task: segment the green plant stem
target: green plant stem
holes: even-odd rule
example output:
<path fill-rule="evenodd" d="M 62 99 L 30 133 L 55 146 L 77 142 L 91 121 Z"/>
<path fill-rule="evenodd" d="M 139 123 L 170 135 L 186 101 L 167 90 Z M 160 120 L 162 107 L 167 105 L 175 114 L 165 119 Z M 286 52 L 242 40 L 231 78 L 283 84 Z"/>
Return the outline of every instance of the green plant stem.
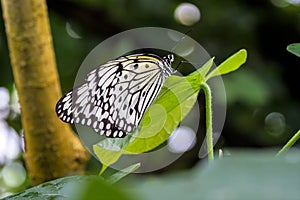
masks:
<path fill-rule="evenodd" d="M 103 164 L 101 169 L 99 173 L 99 177 L 100 176 L 104 173 L 107 168 L 107 166 Z"/>
<path fill-rule="evenodd" d="M 286 143 L 287 144 L 283 146 L 282 149 L 278 152 L 276 156 L 278 156 L 285 152 L 291 147 L 293 146 L 296 141 L 300 138 L 300 130 Z"/>
<path fill-rule="evenodd" d="M 201 84 L 201 89 L 203 89 L 205 95 L 206 117 L 206 137 L 208 156 L 208 160 L 210 161 L 214 160 L 213 146 L 213 142 L 212 123 L 212 99 L 211 90 L 208 84 L 204 83 Z"/>

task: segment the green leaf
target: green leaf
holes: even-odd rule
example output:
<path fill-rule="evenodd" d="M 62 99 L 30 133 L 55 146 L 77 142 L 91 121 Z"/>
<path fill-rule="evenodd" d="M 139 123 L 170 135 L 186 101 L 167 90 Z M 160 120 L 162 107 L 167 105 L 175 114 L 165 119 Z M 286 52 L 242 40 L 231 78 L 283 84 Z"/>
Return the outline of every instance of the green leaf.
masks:
<path fill-rule="evenodd" d="M 170 76 L 166 81 L 160 93 L 155 101 L 146 112 L 141 122 L 140 132 L 135 132 L 133 136 L 131 135 L 124 138 L 108 138 L 101 141 L 93 146 L 95 155 L 96 154 L 103 166 L 101 173 L 109 166 L 115 162 L 124 154 L 137 154 L 149 151 L 160 145 L 168 139 L 170 135 L 184 118 L 189 113 L 197 99 L 198 94 L 203 80 L 202 74 L 205 74 L 213 64 L 213 59 L 210 59 L 204 66 L 206 70 L 199 69 L 186 77 Z"/>
<path fill-rule="evenodd" d="M 127 194 L 119 189 L 116 185 L 112 186 L 105 181 L 99 176 L 72 176 L 58 179 L 48 182 L 42 184 L 28 189 L 18 194 L 7 197 L 2 200 L 42 200 L 40 199 L 47 200 L 59 199 L 62 200 L 85 200 L 89 199 L 98 200 L 106 199 L 117 200 L 121 199 L 128 200 L 133 198 L 129 198 Z"/>
<path fill-rule="evenodd" d="M 134 192 L 145 200 L 160 199 L 167 199 L 178 200 L 187 199 L 191 200 L 208 199 L 238 200 L 243 199 L 257 199 L 261 200 L 274 199 L 299 199 L 300 195 L 299 184 L 300 186 L 300 157 L 299 150 L 287 154 L 281 157 L 274 157 L 277 151 L 253 151 L 230 151 L 231 156 L 218 159 L 211 163 L 202 163 L 191 170 L 184 172 L 162 176 L 156 178 L 152 177 L 142 182 L 139 178 L 136 182 L 130 183 L 129 189 Z"/>
<path fill-rule="evenodd" d="M 139 163 L 135 163 L 137 164 L 134 164 L 122 170 L 117 172 L 106 179 L 106 181 L 112 184 L 115 183 L 129 174 L 133 172 L 141 166 L 141 164 Z"/>
<path fill-rule="evenodd" d="M 58 199 L 82 200 L 89 199 L 121 199 L 123 200 L 132 199 L 128 194 L 129 190 L 133 197 L 134 196 L 144 200 L 161 199 L 167 199 L 178 200 L 187 199 L 191 200 L 206 199 L 221 199 L 228 200 L 251 199 L 299 199 L 300 193 L 299 187 L 300 183 L 300 157 L 299 150 L 294 150 L 286 153 L 279 157 L 274 157 L 277 151 L 269 150 L 259 150 L 245 151 L 229 150 L 231 156 L 226 156 L 226 150 L 224 157 L 211 163 L 201 163 L 190 170 L 176 173 L 143 179 L 140 177 L 135 181 L 131 181 L 127 186 L 122 183 L 122 191 L 117 184 L 111 185 L 106 182 L 99 176 L 77 176 L 67 177 L 48 182 L 26 190 L 21 193 L 4 198 L 4 200 L 38 200 L 43 199 L 47 200 Z"/>
<path fill-rule="evenodd" d="M 231 56 L 226 60 L 222 63 L 204 78 L 207 80 L 215 76 L 218 76 L 226 74 L 236 70 L 243 64 L 246 62 L 247 56 L 247 51 L 244 49 L 241 50 Z"/>
<path fill-rule="evenodd" d="M 287 51 L 288 51 L 299 57 L 300 57 L 300 43 L 293 43 L 295 44 L 291 44 L 287 46 Z"/>

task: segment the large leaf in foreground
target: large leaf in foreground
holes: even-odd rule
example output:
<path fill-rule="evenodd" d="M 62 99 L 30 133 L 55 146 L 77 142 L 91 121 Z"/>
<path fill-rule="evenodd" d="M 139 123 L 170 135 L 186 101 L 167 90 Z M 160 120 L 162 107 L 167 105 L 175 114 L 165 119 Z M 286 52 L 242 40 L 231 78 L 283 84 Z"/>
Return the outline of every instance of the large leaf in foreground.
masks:
<path fill-rule="evenodd" d="M 142 181 L 138 180 L 129 184 L 131 185 L 127 189 L 142 196 L 144 200 L 162 199 L 183 200 L 181 199 L 198 200 L 202 200 L 217 199 L 228 200 L 255 199 L 255 200 L 284 199 L 295 200 L 300 198 L 300 192 L 299 188 L 300 184 L 300 157 L 299 150 L 287 154 L 281 157 L 274 157 L 277 151 L 263 151 L 254 150 L 245 152 L 235 151 L 231 151 L 231 156 L 222 158 L 211 163 L 202 163 L 191 170 L 166 176 L 162 176 L 155 178 L 152 177 L 147 180 Z"/>
<path fill-rule="evenodd" d="M 254 150 L 244 152 L 240 150 L 230 151 L 231 156 L 216 160 L 210 163 L 201 163 L 192 169 L 163 176 L 163 175 L 132 179 L 126 185 L 122 184 L 122 191 L 118 184 L 111 185 L 105 182 L 101 177 L 93 176 L 75 176 L 54 180 L 26 190 L 19 194 L 4 198 L 4 200 L 38 200 L 42 199 L 49 200 L 58 199 L 63 200 L 68 199 L 72 200 L 101 199 L 120 199 L 124 200 L 133 198 L 146 200 L 161 199 L 166 199 L 179 200 L 186 199 L 190 200 L 209 199 L 237 200 L 244 199 L 254 199 L 258 200 L 273 199 L 286 199 L 293 200 L 299 199 L 300 193 L 299 187 L 300 183 L 300 157 L 299 150 L 295 149 L 288 152 L 282 156 L 274 157 L 277 151 L 267 150 L 260 151 Z"/>
<path fill-rule="evenodd" d="M 85 200 L 89 199 L 98 200 L 106 199 L 115 200 L 120 200 L 118 199 L 127 200 L 132 199 L 115 185 L 113 186 L 105 181 L 99 176 L 72 176 L 68 177 L 62 178 L 47 182 L 26 190 L 20 193 L 3 199 L 4 200 L 55 200 L 53 199 L 62 200 Z"/>

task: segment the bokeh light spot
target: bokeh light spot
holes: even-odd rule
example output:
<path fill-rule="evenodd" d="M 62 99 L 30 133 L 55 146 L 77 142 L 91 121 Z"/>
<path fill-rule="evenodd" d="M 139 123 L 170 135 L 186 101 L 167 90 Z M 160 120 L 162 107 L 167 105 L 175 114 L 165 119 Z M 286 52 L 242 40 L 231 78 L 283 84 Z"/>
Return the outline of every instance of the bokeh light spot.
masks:
<path fill-rule="evenodd" d="M 6 165 L 5 165 L 1 172 L 3 181 L 4 181 L 5 185 L 6 185 L 13 188 L 18 187 L 22 185 L 26 179 L 26 172 L 23 166 L 18 162 L 13 162 Z"/>
<path fill-rule="evenodd" d="M 269 135 L 274 135 L 278 136 L 284 133 L 286 127 L 285 116 L 280 113 L 276 112 L 272 112 L 268 114 L 265 119 L 265 129 Z"/>
<path fill-rule="evenodd" d="M 170 152 L 177 153 L 181 153 L 185 152 L 189 150 L 195 145 L 196 141 L 196 136 L 195 132 L 191 128 L 183 126 L 180 126 L 174 131 L 168 140 L 168 148 Z"/>
<path fill-rule="evenodd" d="M 188 3 L 183 3 L 179 5 L 178 6 L 175 10 L 174 15 L 175 20 L 184 25 L 189 26 L 193 25 L 200 20 L 200 10 L 194 4 Z"/>

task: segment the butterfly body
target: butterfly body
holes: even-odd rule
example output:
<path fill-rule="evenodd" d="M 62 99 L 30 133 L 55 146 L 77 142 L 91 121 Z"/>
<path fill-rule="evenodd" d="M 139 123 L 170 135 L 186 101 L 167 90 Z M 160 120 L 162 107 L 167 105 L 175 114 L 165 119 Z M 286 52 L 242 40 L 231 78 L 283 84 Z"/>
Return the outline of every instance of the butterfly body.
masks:
<path fill-rule="evenodd" d="M 65 94 L 58 102 L 56 106 L 56 113 L 61 120 L 68 123 L 75 123 L 92 127 L 98 134 L 110 137 L 123 137 L 135 130 L 147 109 L 157 96 L 166 78 L 176 71 L 170 67 L 173 61 L 173 55 L 169 55 L 162 58 L 153 54 L 133 54 L 128 56 L 123 56 L 105 63 L 89 72 L 84 83 Z"/>

